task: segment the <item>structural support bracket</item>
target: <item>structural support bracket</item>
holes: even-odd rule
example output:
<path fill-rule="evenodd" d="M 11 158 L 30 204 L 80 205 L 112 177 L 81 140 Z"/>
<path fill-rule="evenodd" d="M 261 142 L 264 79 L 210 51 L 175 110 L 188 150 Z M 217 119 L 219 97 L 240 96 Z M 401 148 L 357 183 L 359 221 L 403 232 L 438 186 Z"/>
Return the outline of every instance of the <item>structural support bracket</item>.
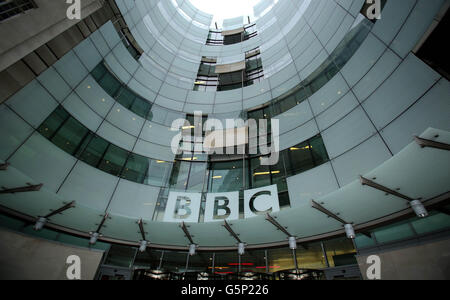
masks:
<path fill-rule="evenodd" d="M 40 185 L 30 185 L 23 187 L 13 188 L 9 189 L 3 188 L 3 190 L 0 190 L 0 194 L 11 194 L 18 193 L 29 192 L 40 191 L 41 187 L 42 189 L 43 184 L 38 184 Z"/>
<path fill-rule="evenodd" d="M 180 226 L 183 231 L 185 235 L 188 239 L 190 243 L 191 244 L 195 244 L 191 235 L 185 223 L 183 221 Z"/>
<path fill-rule="evenodd" d="M 417 136 L 414 137 L 414 138 L 417 144 L 422 148 L 426 148 L 427 147 L 450 151 L 450 145 L 445 143 L 438 142 L 426 139 L 421 138 Z"/>
<path fill-rule="evenodd" d="M 236 234 L 226 220 L 224 220 L 224 225 L 222 225 L 236 240 L 238 243 L 242 243 L 242 242 L 238 236 L 238 234 Z"/>
<path fill-rule="evenodd" d="M 360 180 L 362 185 L 366 185 L 373 188 L 384 192 L 391 195 L 404 199 L 410 202 L 415 200 L 398 192 L 381 185 L 376 183 L 361 176 L 360 175 Z"/>
<path fill-rule="evenodd" d="M 312 207 L 323 213 L 328 216 L 336 220 L 344 225 L 346 224 L 350 224 L 351 223 L 347 222 L 333 213 L 328 210 L 322 206 L 318 203 L 313 200 L 311 200 L 311 203 Z"/>
<path fill-rule="evenodd" d="M 56 210 L 52 212 L 45 216 L 43 217 L 47 219 L 48 219 L 53 216 L 61 213 L 71 208 L 75 207 L 75 201 L 73 201 Z"/>
<path fill-rule="evenodd" d="M 278 229 L 283 232 L 283 233 L 289 237 L 292 237 L 292 235 L 288 232 L 286 228 L 281 225 L 268 213 L 267 214 L 265 219 L 272 224 Z"/>
<path fill-rule="evenodd" d="M 142 238 L 143 241 L 146 241 L 146 233 L 143 225 L 144 225 L 143 221 L 141 218 L 138 222 L 139 228 Z"/>
<path fill-rule="evenodd" d="M 97 230 L 94 232 L 100 233 L 101 229 L 104 225 L 104 224 L 109 217 L 109 214 L 107 213 L 103 216 L 102 220 L 98 226 Z"/>
<path fill-rule="evenodd" d="M 9 163 L 4 163 L 6 164 L 0 164 L 0 171 L 3 171 L 8 169 Z"/>

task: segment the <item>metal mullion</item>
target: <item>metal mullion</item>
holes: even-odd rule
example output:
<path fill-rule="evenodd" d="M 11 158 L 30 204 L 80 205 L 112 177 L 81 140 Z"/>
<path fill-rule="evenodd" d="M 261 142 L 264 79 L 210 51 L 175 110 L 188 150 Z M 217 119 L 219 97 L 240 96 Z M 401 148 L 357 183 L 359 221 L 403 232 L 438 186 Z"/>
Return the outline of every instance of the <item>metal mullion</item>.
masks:
<path fill-rule="evenodd" d="M 104 151 L 101 157 L 100 158 L 99 162 L 97 163 L 96 168 L 99 169 L 99 167 L 102 162 L 102 159 L 103 161 L 107 152 L 111 146 L 113 144 L 109 143 L 108 144 L 108 145 Z"/>

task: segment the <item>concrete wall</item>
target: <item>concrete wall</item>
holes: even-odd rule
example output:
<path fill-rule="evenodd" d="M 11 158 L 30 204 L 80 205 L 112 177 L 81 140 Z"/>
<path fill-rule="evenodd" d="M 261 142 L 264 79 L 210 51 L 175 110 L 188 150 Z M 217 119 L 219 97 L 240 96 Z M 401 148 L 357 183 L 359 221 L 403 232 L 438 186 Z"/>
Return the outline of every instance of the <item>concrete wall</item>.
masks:
<path fill-rule="evenodd" d="M 0 36 L 5 38 L 0 39 L 0 71 L 5 69 L 28 54 L 54 38 L 72 26 L 79 22 L 79 20 L 70 20 L 66 17 L 66 13 L 69 6 L 65 0 L 50 1 L 46 0 L 34 0 L 38 8 L 28 11 L 23 15 L 19 15 L 3 21 L 0 25 Z M 81 18 L 83 19 L 102 7 L 100 0 L 81 0 Z"/>
<path fill-rule="evenodd" d="M 378 255 L 381 260 L 381 280 L 450 280 L 450 238 L 442 241 L 432 242 L 423 245 L 419 245 L 408 247 L 401 249 L 390 250 L 381 252 L 374 252 L 369 255 L 359 255 L 357 258 L 363 278 L 367 281 L 367 268 L 369 267 L 365 260 L 371 255 Z"/>
<path fill-rule="evenodd" d="M 0 280 L 67 280 L 66 273 L 69 266 L 66 262 L 68 256 L 75 255 L 79 256 L 81 260 L 81 280 L 93 280 L 103 255 L 103 251 L 97 250 L 93 250 L 69 246 L 8 231 L 4 229 L 0 229 Z"/>

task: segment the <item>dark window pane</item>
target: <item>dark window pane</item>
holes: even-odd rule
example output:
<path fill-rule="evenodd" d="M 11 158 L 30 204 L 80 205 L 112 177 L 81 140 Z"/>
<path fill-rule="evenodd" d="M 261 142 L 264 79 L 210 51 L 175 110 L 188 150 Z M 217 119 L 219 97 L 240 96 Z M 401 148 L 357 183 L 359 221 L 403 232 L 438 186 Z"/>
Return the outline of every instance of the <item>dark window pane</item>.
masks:
<path fill-rule="evenodd" d="M 63 108 L 59 107 L 44 121 L 44 122 L 38 129 L 41 134 L 45 137 L 47 138 L 51 138 L 61 126 L 70 116 Z"/>
<path fill-rule="evenodd" d="M 121 84 L 112 74 L 108 73 L 106 73 L 103 78 L 99 81 L 100 86 L 112 97 L 114 97 L 121 86 Z"/>
<path fill-rule="evenodd" d="M 306 142 L 290 148 L 287 152 L 286 167 L 289 175 L 294 175 L 308 170 L 314 167 L 311 153 L 309 144 Z"/>
<path fill-rule="evenodd" d="M 243 161 L 233 161 L 231 162 L 223 162 L 211 163 L 209 173 L 209 186 L 208 188 L 209 192 L 223 192 L 238 191 L 244 188 L 243 185 Z"/>
<path fill-rule="evenodd" d="M 270 166 L 264 166 L 260 164 L 260 157 L 251 159 L 250 165 L 251 187 L 254 188 L 262 187 L 266 186 L 271 185 L 271 173 L 269 167 Z"/>
<path fill-rule="evenodd" d="M 102 77 L 106 74 L 108 70 L 107 69 L 104 65 L 103 63 L 99 63 L 91 72 L 91 74 L 96 80 L 97 81 L 101 80 Z"/>
<path fill-rule="evenodd" d="M 54 137 L 52 138 L 52 142 L 60 148 L 65 151 L 73 155 L 75 153 L 83 139 L 88 133 L 88 129 L 83 126 L 80 122 L 71 117 L 64 124 L 58 131 Z"/>
<path fill-rule="evenodd" d="M 147 101 L 139 97 L 137 97 L 133 104 L 130 108 L 131 111 L 144 118 L 146 118 L 149 111 L 151 107 L 151 104 Z"/>
<path fill-rule="evenodd" d="M 170 187 L 177 190 L 185 190 L 187 186 L 190 168 L 190 162 L 181 161 L 177 161 L 174 165 L 172 173 L 170 179 Z"/>
<path fill-rule="evenodd" d="M 316 138 L 311 139 L 310 144 L 313 157 L 316 165 L 319 165 L 324 163 L 329 160 L 327 152 L 324 145 L 323 140 L 321 136 L 314 137 Z"/>
<path fill-rule="evenodd" d="M 133 103 L 136 97 L 136 95 L 129 90 L 129 89 L 125 87 L 121 87 L 117 97 L 117 102 L 118 102 L 123 106 L 126 108 L 130 108 L 130 107 Z"/>
<path fill-rule="evenodd" d="M 290 207 L 290 200 L 288 192 L 284 192 L 279 194 L 279 200 L 280 206 L 281 208 L 286 207 Z"/>
<path fill-rule="evenodd" d="M 109 145 L 107 141 L 102 138 L 97 136 L 93 136 L 90 141 L 88 145 L 81 155 L 80 154 L 80 159 L 88 164 L 92 166 L 97 167 L 100 161 Z"/>
<path fill-rule="evenodd" d="M 139 155 L 133 154 L 131 154 L 127 161 L 125 168 L 123 171 L 122 176 L 124 178 L 134 182 L 143 183 L 147 175 L 149 168 L 149 159 L 145 157 Z"/>
<path fill-rule="evenodd" d="M 113 175 L 118 176 L 121 172 L 122 169 L 125 164 L 128 154 L 128 152 L 114 145 L 110 144 L 107 150 L 105 155 L 101 161 L 99 168 L 100 169 Z"/>

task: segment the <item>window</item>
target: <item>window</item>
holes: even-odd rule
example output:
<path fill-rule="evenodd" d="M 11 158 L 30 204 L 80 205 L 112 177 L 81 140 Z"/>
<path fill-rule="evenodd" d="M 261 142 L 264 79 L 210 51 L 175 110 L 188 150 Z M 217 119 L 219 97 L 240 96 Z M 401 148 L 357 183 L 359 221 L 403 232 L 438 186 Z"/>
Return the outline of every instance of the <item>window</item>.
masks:
<path fill-rule="evenodd" d="M 329 160 L 322 138 L 318 135 L 300 144 L 280 152 L 278 164 L 270 166 L 261 165 L 261 155 L 219 156 L 209 156 L 205 154 L 192 152 L 179 155 L 174 163 L 150 158 L 130 152 L 110 143 L 89 130 L 69 114 L 60 106 L 42 123 L 38 130 L 41 134 L 61 149 L 90 165 L 114 176 L 120 177 L 133 182 L 160 187 L 167 187 L 166 192 L 161 194 L 159 202 L 163 213 L 163 197 L 167 196 L 169 190 L 196 192 L 233 192 L 238 191 L 242 194 L 244 189 L 256 188 L 276 184 L 280 195 L 282 206 L 289 207 L 289 197 L 287 193 L 287 177 L 295 175 L 325 163 Z M 252 117 L 261 118 L 270 117 L 270 112 L 263 109 L 252 112 Z M 203 116 L 202 122 L 206 122 L 207 116 Z M 193 124 L 193 116 L 189 116 Z M 159 218 L 158 213 L 154 218 Z"/>
<path fill-rule="evenodd" d="M 28 10 L 32 9 L 37 8 L 37 6 L 34 1 L 30 0 L 0 0 L 0 21 L 2 21 L 19 14 L 24 13 Z"/>
<path fill-rule="evenodd" d="M 153 115 L 150 111 L 152 107 L 152 104 L 143 98 L 133 92 L 126 86 L 121 83 L 108 69 L 103 62 L 98 65 L 91 71 L 91 75 L 95 78 L 99 85 L 112 97 L 123 106 L 136 114 L 141 117 L 145 119 L 152 120 Z"/>
<path fill-rule="evenodd" d="M 243 32 L 235 34 L 223 36 L 221 31 L 210 30 L 206 43 L 206 45 L 216 46 L 217 45 L 230 45 L 242 42 L 250 39 L 257 36 L 257 32 L 255 24 L 252 24 L 245 27 Z"/>
<path fill-rule="evenodd" d="M 450 80 L 450 65 L 448 62 L 448 56 L 449 50 L 448 43 L 442 42 L 446 40 L 448 36 L 449 20 L 449 15 L 448 11 L 440 21 L 437 26 L 431 34 L 421 46 L 417 52 L 416 50 L 416 55 L 432 68 L 442 75 L 448 80 Z"/>
<path fill-rule="evenodd" d="M 194 86 L 194 91 L 227 91 L 245 87 L 260 81 L 264 78 L 263 68 L 259 48 L 246 52 L 245 70 L 235 71 L 237 72 L 223 73 L 219 74 L 215 73 L 215 68 L 217 59 L 212 57 L 203 57 L 199 69 Z"/>

